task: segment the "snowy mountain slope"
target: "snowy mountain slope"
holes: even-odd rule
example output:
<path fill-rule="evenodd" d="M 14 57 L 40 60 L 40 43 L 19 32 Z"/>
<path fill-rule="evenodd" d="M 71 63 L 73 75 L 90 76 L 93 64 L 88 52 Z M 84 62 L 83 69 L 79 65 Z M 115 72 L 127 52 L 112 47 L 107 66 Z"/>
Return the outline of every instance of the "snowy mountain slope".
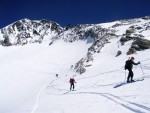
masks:
<path fill-rule="evenodd" d="M 118 40 L 116 44 L 117 47 L 118 45 L 118 50 L 113 52 L 115 52 L 117 53 L 113 56 L 119 56 L 117 55 L 118 53 L 116 52 L 122 52 L 120 53 L 124 52 L 120 50 L 119 47 L 122 46 L 124 47 L 124 44 L 128 42 L 129 41 L 131 41 L 131 43 L 129 47 L 128 46 L 128 51 L 125 51 L 127 52 L 122 54 L 128 54 L 128 55 L 136 53 L 136 52 L 141 50 L 150 48 L 150 39 L 149 35 L 150 29 L 150 22 L 149 18 L 145 20 L 146 19 L 138 18 L 140 19 L 122 20 L 109 23 L 105 23 L 93 25 L 89 25 L 86 29 L 82 29 L 78 30 L 81 35 L 74 34 L 74 30 L 73 30 L 70 35 L 70 30 L 68 34 L 66 33 L 65 32 L 66 41 L 68 38 L 69 42 L 71 37 L 71 42 L 80 39 L 85 39 L 88 37 L 94 38 L 92 46 L 88 49 L 88 51 L 87 56 L 84 57 L 77 62 L 74 69 L 80 73 L 81 74 L 85 72 L 86 70 L 86 66 L 88 65 L 92 65 L 91 62 L 92 61 L 94 60 L 93 55 L 96 53 L 100 53 L 102 48 L 105 47 L 106 44 L 110 43 L 111 40 L 115 38 L 118 38 Z M 60 36 L 62 34 L 61 32 Z M 80 27 L 83 28 L 85 27 Z M 144 40 L 147 39 L 149 40 Z M 85 35 L 82 35 L 83 34 Z"/>
<path fill-rule="evenodd" d="M 24 18 L 26 19 L 19 20 L 13 23 L 12 24 L 5 27 L 0 30 L 0 41 L 4 46 L 19 45 L 23 45 L 29 43 L 35 43 L 39 42 L 39 43 L 43 42 L 47 40 L 50 42 L 54 40 L 51 40 L 63 30 L 63 29 L 60 25 L 55 22 L 50 21 L 46 20 L 31 20 Z"/>
<path fill-rule="evenodd" d="M 46 39 L 40 44 L 28 44 L 24 46 L 16 46 L 6 47 L 0 46 L 0 70 L 1 68 L 0 77 L 0 112 L 5 113 L 81 113 L 108 113 L 112 112 L 119 113 L 150 113 L 150 101 L 149 97 L 150 83 L 150 57 L 149 59 L 150 50 L 148 49 L 137 50 L 134 54 L 126 55 L 133 42 L 139 38 L 150 40 L 149 35 L 149 26 L 150 21 L 149 17 L 145 17 L 145 18 L 117 21 L 109 23 L 86 25 L 79 25 L 59 33 L 60 34 L 55 35 L 55 41 L 49 46 L 48 44 L 52 41 Z M 139 79 L 144 78 L 144 81 L 139 81 L 134 83 L 126 84 L 117 88 L 113 88 L 117 85 L 126 81 L 127 73 L 124 69 L 124 62 L 131 56 L 135 56 L 135 62 L 141 61 L 141 66 L 134 66 L 134 79 Z M 76 91 L 69 92 L 69 79 L 72 75 L 76 75 L 75 78 L 76 82 L 75 87 Z M 74 69 L 78 61 L 80 66 L 86 68 L 86 72 L 81 74 L 76 72 L 80 68 Z M 118 51 L 123 52 L 117 58 L 116 55 Z M 126 39 L 122 45 L 121 39 Z M 58 77 L 54 76 L 58 73 Z M 73 68 L 71 68 L 72 64 Z"/>
<path fill-rule="evenodd" d="M 41 88 L 46 85 L 54 79 L 55 79 L 55 74 L 58 73 L 63 77 L 64 76 L 62 72 L 69 69 L 70 65 L 76 61 L 87 52 L 86 48 L 90 46 L 90 44 L 85 45 L 85 42 L 80 41 L 80 42 L 72 44 L 66 44 L 60 41 L 50 46 L 46 46 L 37 44 L 20 47 L 22 46 L 7 48 L 0 47 L 2 53 L 3 52 L 5 53 L 0 55 L 0 65 L 1 71 L 0 78 L 0 89 L 1 93 L 0 100 L 0 111 L 4 113 L 26 113 L 31 112 L 33 106 L 36 99 L 36 95 Z M 71 51 L 75 51 L 76 52 L 71 52 Z M 68 74 L 70 73 L 65 73 Z"/>
<path fill-rule="evenodd" d="M 132 19 L 125 20 L 121 20 L 113 22 L 106 23 L 100 24 L 92 24 L 78 25 L 71 28 L 70 26 L 65 26 L 67 27 L 63 28 L 58 24 L 55 22 L 50 21 L 46 20 L 34 20 L 26 19 L 19 20 L 1 29 L 0 30 L 0 44 L 5 45 L 3 46 L 18 45 L 23 45 L 29 43 L 33 43 L 40 42 L 38 43 L 45 42 L 46 40 L 50 42 L 51 43 L 57 39 L 59 39 L 60 38 L 66 41 L 74 42 L 73 41 L 81 39 L 85 39 L 89 36 L 90 36 L 96 40 L 103 37 L 104 36 L 110 34 L 108 35 L 114 36 L 123 35 L 122 32 L 120 33 L 121 27 L 126 31 L 128 27 L 129 26 L 133 25 L 132 28 L 133 29 L 137 29 L 141 32 L 145 32 L 145 31 L 149 30 L 150 26 L 149 25 L 149 21 L 150 19 L 148 15 L 147 17 Z M 141 24 L 141 25 L 142 26 L 136 26 L 139 24 Z M 142 25 L 141 22 L 142 23 L 144 24 Z M 119 31 L 118 29 L 119 27 Z"/>
<path fill-rule="evenodd" d="M 140 66 L 135 66 L 134 69 L 135 74 L 134 79 L 145 77 L 143 78 L 146 80 L 128 84 L 118 88 L 113 88 L 118 84 L 125 82 L 125 72 L 123 68 L 124 62 L 129 56 L 124 55 L 118 58 L 114 57 L 112 50 L 117 49 L 116 44 L 116 38 L 111 43 L 106 45 L 106 46 L 103 50 L 102 54 L 95 54 L 93 64 L 93 66 L 88 68 L 86 73 L 81 75 L 77 75 L 75 78 L 77 82 L 76 85 L 76 91 L 69 92 L 69 86 L 68 82 L 70 77 L 58 78 L 54 83 L 50 84 L 41 92 L 40 101 L 38 104 L 38 108 L 33 113 L 51 112 L 58 113 L 64 112 L 65 113 L 92 113 L 90 112 L 99 113 L 99 112 L 106 113 L 112 112 L 119 113 L 150 113 L 150 103 L 149 94 L 150 96 L 149 90 L 150 90 L 149 86 L 150 80 L 149 69 L 143 67 L 150 64 L 150 60 L 148 55 L 150 51 L 149 49 L 143 52 L 139 52 L 135 57 L 137 63 L 137 59 L 141 61 L 144 72 L 144 77 Z M 127 51 L 127 48 L 121 48 L 125 51 Z M 61 73 L 66 74 L 67 72 Z"/>

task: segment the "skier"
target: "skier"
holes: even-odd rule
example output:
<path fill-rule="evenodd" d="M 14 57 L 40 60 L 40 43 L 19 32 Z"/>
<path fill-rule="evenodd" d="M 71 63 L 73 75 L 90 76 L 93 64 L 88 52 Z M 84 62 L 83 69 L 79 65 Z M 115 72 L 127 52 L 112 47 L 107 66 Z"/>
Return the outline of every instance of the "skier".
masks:
<path fill-rule="evenodd" d="M 74 87 L 74 83 L 76 83 L 74 77 L 71 77 L 69 83 L 70 81 L 70 91 L 72 90 L 72 86 L 74 91 L 75 85 Z"/>
<path fill-rule="evenodd" d="M 58 74 L 56 74 L 56 77 L 58 77 Z"/>
<path fill-rule="evenodd" d="M 129 72 L 127 79 L 127 83 L 132 82 L 134 82 L 133 77 L 134 75 L 132 69 L 133 65 L 137 65 L 141 63 L 140 62 L 136 63 L 134 61 L 135 58 L 133 57 L 130 58 L 132 59 L 127 60 L 125 66 L 125 71 L 127 69 Z M 131 81 L 130 79 L 131 77 Z"/>

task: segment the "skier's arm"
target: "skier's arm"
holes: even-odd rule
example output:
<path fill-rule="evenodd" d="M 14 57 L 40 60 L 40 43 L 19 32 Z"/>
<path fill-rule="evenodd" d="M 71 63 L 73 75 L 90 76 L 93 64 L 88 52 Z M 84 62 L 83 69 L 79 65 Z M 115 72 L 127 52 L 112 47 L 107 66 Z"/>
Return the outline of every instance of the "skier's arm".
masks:
<path fill-rule="evenodd" d="M 76 83 L 75 79 L 74 82 L 75 83 Z"/>
<path fill-rule="evenodd" d="M 141 63 L 140 62 L 136 63 L 133 61 L 132 62 L 133 65 L 137 65 Z"/>

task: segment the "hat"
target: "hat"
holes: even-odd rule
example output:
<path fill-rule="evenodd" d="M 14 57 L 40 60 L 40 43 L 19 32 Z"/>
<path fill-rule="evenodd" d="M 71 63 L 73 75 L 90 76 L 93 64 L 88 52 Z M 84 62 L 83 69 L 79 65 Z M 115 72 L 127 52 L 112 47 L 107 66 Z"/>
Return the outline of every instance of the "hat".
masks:
<path fill-rule="evenodd" d="M 131 60 L 134 60 L 136 58 L 132 57 L 131 56 Z"/>

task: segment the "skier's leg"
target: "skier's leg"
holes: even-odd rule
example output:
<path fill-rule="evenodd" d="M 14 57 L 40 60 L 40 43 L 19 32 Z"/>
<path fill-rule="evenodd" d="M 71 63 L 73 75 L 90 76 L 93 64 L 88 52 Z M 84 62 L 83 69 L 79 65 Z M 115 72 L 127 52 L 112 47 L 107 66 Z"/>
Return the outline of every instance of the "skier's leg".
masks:
<path fill-rule="evenodd" d="M 74 84 L 74 83 L 72 84 L 73 86 L 73 91 L 75 87 Z"/>
<path fill-rule="evenodd" d="M 130 69 L 128 69 L 129 73 L 128 72 L 127 82 L 128 84 L 130 77 Z"/>
<path fill-rule="evenodd" d="M 132 81 L 131 82 L 134 80 L 133 79 L 133 73 L 132 69 L 128 69 L 129 71 L 128 82 Z M 130 79 L 131 77 L 131 81 Z"/>
<path fill-rule="evenodd" d="M 72 88 L 72 84 L 70 84 L 70 92 Z"/>
<path fill-rule="evenodd" d="M 131 71 L 131 82 L 134 81 L 133 78 L 134 75 L 132 69 Z"/>

